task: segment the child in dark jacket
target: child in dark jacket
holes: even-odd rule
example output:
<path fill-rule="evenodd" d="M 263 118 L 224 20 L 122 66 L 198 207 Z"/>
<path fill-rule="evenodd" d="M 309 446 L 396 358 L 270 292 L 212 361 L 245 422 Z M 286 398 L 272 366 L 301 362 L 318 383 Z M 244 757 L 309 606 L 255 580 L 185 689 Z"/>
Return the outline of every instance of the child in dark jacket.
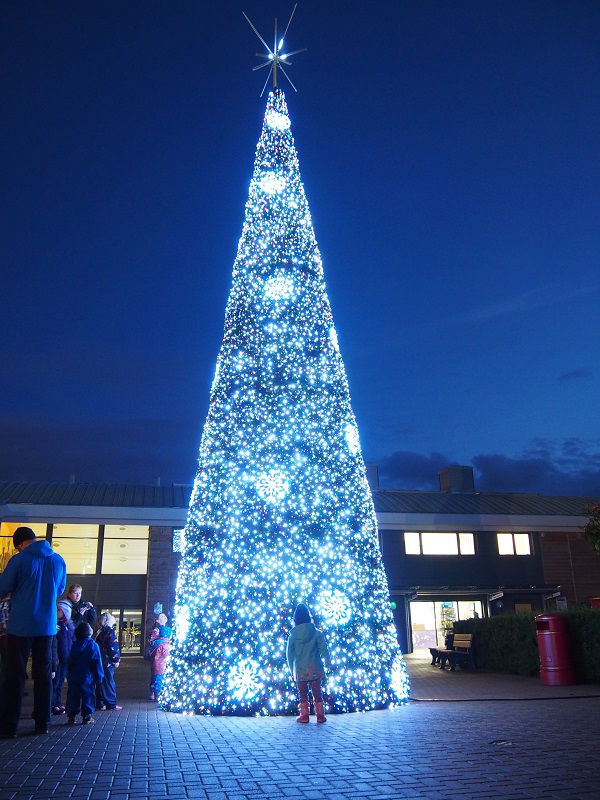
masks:
<path fill-rule="evenodd" d="M 294 620 L 295 626 L 290 633 L 287 644 L 286 655 L 289 667 L 297 684 L 300 698 L 300 713 L 296 721 L 300 723 L 309 723 L 309 703 L 308 690 L 310 686 L 313 697 L 318 724 L 326 722 L 324 710 L 321 686 L 321 680 L 325 679 L 325 667 L 331 670 L 331 661 L 325 638 L 322 632 L 316 628 L 312 621 L 310 611 L 304 603 L 300 603 L 294 613 Z"/>
<path fill-rule="evenodd" d="M 61 703 L 63 686 L 67 676 L 69 656 L 74 639 L 74 626 L 71 620 L 71 604 L 64 600 L 57 602 L 57 632 L 55 636 L 56 654 L 54 658 L 54 645 L 53 649 L 53 665 L 55 674 L 53 679 L 52 712 L 55 716 L 65 714 L 65 706 Z"/>
<path fill-rule="evenodd" d="M 96 642 L 92 638 L 92 628 L 87 622 L 81 622 L 75 629 L 75 638 L 68 661 L 68 686 L 66 710 L 69 725 L 75 724 L 75 719 L 81 710 L 83 724 L 94 722 L 92 714 L 95 706 L 95 685 L 102 682 L 104 673 L 100 651 Z"/>
<path fill-rule="evenodd" d="M 96 708 L 100 710 L 121 710 L 121 706 L 117 705 L 116 688 L 114 676 L 114 671 L 120 664 L 120 650 L 114 629 L 115 619 L 110 613 L 104 612 L 98 620 L 99 629 L 95 639 L 100 650 L 104 675 L 103 680 L 96 685 Z"/>

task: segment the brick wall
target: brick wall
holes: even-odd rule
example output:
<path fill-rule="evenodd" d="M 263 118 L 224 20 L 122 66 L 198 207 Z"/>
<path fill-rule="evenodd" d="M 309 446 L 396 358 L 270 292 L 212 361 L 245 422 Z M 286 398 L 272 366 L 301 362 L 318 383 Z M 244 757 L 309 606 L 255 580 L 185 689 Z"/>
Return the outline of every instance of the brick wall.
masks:
<path fill-rule="evenodd" d="M 578 530 L 566 533 L 542 533 L 541 538 L 542 558 L 545 582 L 550 585 L 560 585 L 569 605 L 580 603 L 588 603 L 592 597 L 600 597 L 600 557 L 595 554 L 592 547 L 580 537 Z"/>
<path fill-rule="evenodd" d="M 173 552 L 173 527 L 166 527 L 150 526 L 148 561 L 148 573 L 145 616 L 146 624 L 146 638 L 150 630 L 155 617 L 154 610 L 155 603 L 161 603 L 164 611 L 171 622 L 175 598 L 175 588 L 180 555 Z"/>

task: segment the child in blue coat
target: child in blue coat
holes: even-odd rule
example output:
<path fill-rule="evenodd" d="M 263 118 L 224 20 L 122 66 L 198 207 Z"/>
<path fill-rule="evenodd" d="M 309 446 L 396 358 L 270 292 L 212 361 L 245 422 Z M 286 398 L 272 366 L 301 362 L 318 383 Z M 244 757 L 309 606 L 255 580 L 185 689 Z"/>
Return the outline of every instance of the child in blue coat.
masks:
<path fill-rule="evenodd" d="M 289 667 L 297 684 L 300 698 L 300 713 L 296 721 L 300 723 L 309 723 L 309 701 L 308 692 L 309 684 L 312 694 L 318 723 L 326 722 L 324 711 L 321 685 L 321 681 L 325 679 L 325 666 L 331 670 L 331 661 L 325 638 L 322 632 L 316 628 L 312 621 L 310 611 L 304 603 L 300 603 L 294 613 L 294 621 L 295 625 L 288 638 L 286 654 Z"/>
<path fill-rule="evenodd" d="M 95 706 L 95 683 L 101 683 L 104 677 L 101 654 L 98 646 L 92 638 L 92 628 L 87 622 L 80 622 L 75 629 L 75 640 L 72 646 L 68 664 L 68 686 L 66 710 L 68 717 L 68 725 L 74 725 L 76 716 L 81 712 L 83 725 L 94 722 L 92 714 Z"/>

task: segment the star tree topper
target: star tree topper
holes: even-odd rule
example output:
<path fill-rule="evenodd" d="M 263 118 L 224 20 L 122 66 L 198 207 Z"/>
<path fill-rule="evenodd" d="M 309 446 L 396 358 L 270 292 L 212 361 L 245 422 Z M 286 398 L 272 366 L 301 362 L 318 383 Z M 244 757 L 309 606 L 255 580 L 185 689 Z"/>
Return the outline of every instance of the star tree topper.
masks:
<path fill-rule="evenodd" d="M 279 42 L 277 40 L 277 19 L 275 19 L 274 31 L 274 45 L 273 50 L 269 47 L 254 25 L 246 14 L 242 12 L 251 27 L 268 52 L 266 53 L 256 53 L 257 57 L 266 59 L 265 63 L 254 66 L 253 71 L 259 70 L 266 66 L 270 67 L 269 72 L 261 93 L 262 97 L 271 76 L 273 80 L 273 88 L 277 89 L 277 72 L 278 67 L 289 82 L 293 89 L 298 91 L 282 65 L 290 66 L 292 62 L 288 61 L 290 57 L 300 53 L 306 51 L 306 47 L 287 53 L 282 52 L 285 36 L 286 36 L 297 7 L 297 3 L 294 7 L 283 35 Z"/>

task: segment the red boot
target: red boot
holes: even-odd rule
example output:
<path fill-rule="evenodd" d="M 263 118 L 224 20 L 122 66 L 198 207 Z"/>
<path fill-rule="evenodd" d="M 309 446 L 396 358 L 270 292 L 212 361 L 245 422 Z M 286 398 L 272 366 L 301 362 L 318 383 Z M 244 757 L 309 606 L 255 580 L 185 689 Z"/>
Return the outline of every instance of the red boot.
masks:
<path fill-rule="evenodd" d="M 309 702 L 300 702 L 300 715 L 297 717 L 296 722 L 306 724 L 304 723 L 309 723 Z"/>
<path fill-rule="evenodd" d="M 325 716 L 324 711 L 323 702 L 315 702 L 315 708 L 317 719 L 317 723 L 324 723 L 328 720 Z"/>

